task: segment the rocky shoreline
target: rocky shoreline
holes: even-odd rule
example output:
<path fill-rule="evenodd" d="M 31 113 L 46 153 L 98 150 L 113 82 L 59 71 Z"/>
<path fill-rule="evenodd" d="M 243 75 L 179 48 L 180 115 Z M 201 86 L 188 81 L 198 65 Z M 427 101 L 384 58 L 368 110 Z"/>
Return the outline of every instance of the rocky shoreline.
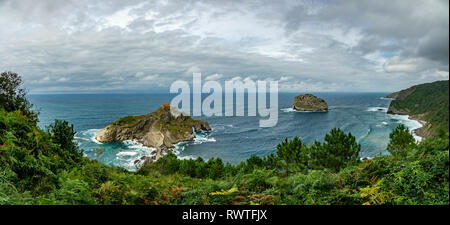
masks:
<path fill-rule="evenodd" d="M 137 116 L 129 116 L 121 118 L 102 129 L 95 134 L 95 140 L 102 142 L 114 142 L 130 140 L 136 141 L 144 146 L 155 148 L 151 156 L 144 156 L 140 159 L 135 161 L 135 164 L 145 163 L 150 163 L 160 158 L 170 150 L 174 148 L 176 144 L 187 141 L 194 141 L 196 133 L 208 132 L 212 129 L 206 121 L 192 119 L 190 116 L 178 110 L 176 107 L 164 104 L 154 112 L 145 115 Z"/>
<path fill-rule="evenodd" d="M 388 113 L 393 114 L 408 115 L 409 119 L 416 120 L 423 125 L 414 132 L 419 136 L 427 138 L 439 136 L 448 132 L 448 97 L 449 85 L 448 80 L 442 80 L 423 84 L 415 85 L 409 88 L 397 92 L 391 93 L 384 97 L 392 99 L 388 109 Z"/>
<path fill-rule="evenodd" d="M 411 134 L 415 137 L 416 140 L 420 142 L 422 139 L 427 137 L 426 133 L 422 130 L 425 128 L 430 125 L 429 124 L 428 122 L 422 119 L 420 119 L 420 115 L 410 115 L 405 112 L 401 111 L 397 111 L 391 107 L 391 104 L 388 109 L 387 114 L 407 116 L 407 119 L 412 120 L 417 122 L 422 125 L 421 126 L 417 128 L 411 130 Z M 392 98 L 392 100 L 395 100 L 395 98 Z"/>
<path fill-rule="evenodd" d="M 424 137 L 425 139 L 425 136 L 422 131 L 421 128 L 422 128 L 428 123 L 425 121 L 421 120 L 412 118 L 412 117 L 408 115 L 408 119 L 416 121 L 420 123 L 421 125 L 421 127 L 411 130 L 411 132 L 417 141 L 418 139 L 419 143 Z"/>

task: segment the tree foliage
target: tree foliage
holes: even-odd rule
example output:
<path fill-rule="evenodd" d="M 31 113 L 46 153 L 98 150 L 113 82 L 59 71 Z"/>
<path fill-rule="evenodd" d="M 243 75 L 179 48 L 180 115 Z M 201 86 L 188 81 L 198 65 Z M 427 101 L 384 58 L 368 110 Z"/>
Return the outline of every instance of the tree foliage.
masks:
<path fill-rule="evenodd" d="M 48 132 L 50 135 L 54 143 L 59 144 L 62 150 L 61 153 L 67 162 L 73 164 L 77 163 L 81 161 L 83 157 L 83 153 L 82 152 L 74 141 L 74 137 L 76 133 L 75 133 L 73 125 L 69 125 L 68 121 L 56 120 L 51 124 L 47 128 Z"/>
<path fill-rule="evenodd" d="M 346 166 L 355 164 L 359 162 L 359 154 L 361 149 L 361 145 L 357 143 L 355 137 L 351 133 L 345 134 L 342 130 L 334 128 L 329 132 L 331 133 L 325 135 L 324 142 L 322 143 L 316 141 L 310 148 L 311 160 L 311 164 L 313 168 L 328 168 L 337 171 Z"/>
<path fill-rule="evenodd" d="M 402 157 L 406 156 L 408 149 L 414 145 L 415 141 L 414 137 L 410 134 L 409 129 L 407 128 L 402 124 L 400 124 L 389 134 L 390 140 L 388 144 L 387 149 L 392 155 L 397 156 L 402 156 Z"/>
<path fill-rule="evenodd" d="M 286 138 L 284 142 L 278 144 L 277 149 L 277 154 L 279 158 L 283 161 L 285 168 L 286 175 L 287 173 L 288 175 L 292 167 L 297 167 L 300 169 L 306 169 L 308 165 L 308 149 L 304 143 L 297 137 L 292 138 L 294 139 L 289 140 Z"/>
<path fill-rule="evenodd" d="M 16 73 L 11 72 L 2 72 L 0 76 L 0 107 L 4 108 L 8 112 L 16 111 L 16 110 L 20 111 L 30 119 L 36 122 L 38 119 L 38 114 L 32 110 L 32 105 L 26 97 L 26 90 L 20 87 L 23 83 L 22 78 Z"/>

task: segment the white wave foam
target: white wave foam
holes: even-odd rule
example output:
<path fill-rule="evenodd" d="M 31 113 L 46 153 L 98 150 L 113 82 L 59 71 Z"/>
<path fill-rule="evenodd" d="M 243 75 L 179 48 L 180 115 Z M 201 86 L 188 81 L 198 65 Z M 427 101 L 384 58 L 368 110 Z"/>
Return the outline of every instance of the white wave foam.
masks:
<path fill-rule="evenodd" d="M 387 112 L 388 108 L 384 107 L 369 107 L 367 110 L 367 111 L 372 112 Z"/>
<path fill-rule="evenodd" d="M 194 160 L 198 158 L 199 157 L 196 157 L 192 155 L 182 156 L 178 156 L 177 154 L 177 158 L 181 160 L 187 160 L 191 159 Z"/>
<path fill-rule="evenodd" d="M 177 156 L 178 159 L 182 160 L 197 159 L 198 157 L 192 155 L 180 156 L 181 152 L 182 152 L 186 149 L 184 148 L 191 142 L 181 142 L 177 144 L 176 144 L 174 148 L 173 150 L 172 148 L 173 153 Z"/>
<path fill-rule="evenodd" d="M 123 156 L 134 156 L 138 153 L 136 152 L 118 152 L 120 153 L 117 154 L 115 155 L 120 157 Z"/>
<path fill-rule="evenodd" d="M 218 126 L 229 127 L 234 127 L 233 124 L 214 124 Z"/>
<path fill-rule="evenodd" d="M 392 100 L 392 98 L 381 97 L 378 99 L 387 100 Z"/>
<path fill-rule="evenodd" d="M 209 137 L 208 136 L 208 135 L 199 134 L 195 134 L 194 143 L 196 144 L 200 144 L 206 142 L 216 142 L 215 138 Z"/>
<path fill-rule="evenodd" d="M 177 143 L 172 150 L 175 155 L 177 156 L 177 158 L 182 160 L 189 159 L 196 159 L 199 157 L 197 156 L 190 155 L 180 156 L 181 152 L 183 152 L 188 145 L 193 144 L 201 144 L 207 142 L 216 142 L 216 139 L 212 137 L 209 137 L 211 133 L 197 133 L 193 132 L 195 136 L 193 141 L 188 141 Z"/>
<path fill-rule="evenodd" d="M 75 136 L 74 135 L 74 139 L 77 139 L 85 141 L 89 141 L 91 140 L 86 138 Z"/>
<path fill-rule="evenodd" d="M 95 143 L 100 145 L 104 143 L 102 143 L 100 142 L 95 139 L 95 134 L 99 131 L 101 130 L 99 129 L 91 129 L 83 131 L 82 130 L 81 135 L 83 137 L 79 137 L 79 138 L 84 140 L 87 139 Z"/>
<path fill-rule="evenodd" d="M 155 149 L 155 148 L 143 146 L 143 145 L 139 143 L 135 140 L 127 140 L 122 142 L 126 147 L 126 149 L 125 149 L 116 154 L 116 159 L 119 164 L 129 170 L 134 171 L 139 165 L 135 165 L 135 161 L 140 159 L 144 156 L 152 156 Z"/>
<path fill-rule="evenodd" d="M 142 150 L 147 152 L 151 152 L 155 150 L 155 148 L 151 147 L 144 146 L 144 145 L 140 143 L 135 140 L 126 140 L 122 142 L 127 146 L 128 149 Z"/>
<path fill-rule="evenodd" d="M 399 121 L 407 127 L 408 127 L 410 131 L 414 138 L 415 138 L 416 142 L 420 142 L 422 139 L 423 138 L 417 135 L 416 136 L 415 130 L 422 127 L 423 125 L 418 121 L 410 119 L 408 115 L 393 115 L 389 114 L 390 117 Z"/>
<path fill-rule="evenodd" d="M 117 164 L 133 172 L 139 165 L 135 165 L 135 161 L 140 159 L 144 156 L 150 156 L 154 155 L 155 148 L 145 146 L 135 140 L 126 140 L 121 142 L 126 146 L 122 149 L 115 155 L 115 159 Z M 173 151 L 179 159 L 194 159 L 199 158 L 193 155 L 179 156 L 179 154 L 184 150 L 187 145 L 192 144 L 199 144 L 207 142 L 216 142 L 216 139 L 212 137 L 209 137 L 211 133 L 196 133 L 193 141 L 183 142 L 176 144 Z M 77 136 L 77 139 L 93 142 L 100 145 L 104 143 L 98 142 L 95 138 L 95 134 L 101 129 L 91 129 L 80 132 L 80 137 Z M 226 126 L 232 126 L 231 124 Z"/>
<path fill-rule="evenodd" d="M 376 125 L 376 127 L 382 127 L 388 125 L 388 123 L 384 121 L 382 122 L 381 123 Z"/>
<path fill-rule="evenodd" d="M 284 108 L 282 109 L 281 110 L 281 111 L 286 112 L 298 112 L 292 108 Z"/>
<path fill-rule="evenodd" d="M 279 110 L 285 112 L 289 113 L 288 112 L 304 113 L 312 113 L 323 112 L 327 112 L 325 111 L 301 111 L 295 110 L 292 108 L 284 108 L 282 109 Z"/>
<path fill-rule="evenodd" d="M 232 124 L 214 124 L 213 123 L 212 128 L 214 131 L 223 130 L 231 128 L 234 128 L 234 125 Z"/>

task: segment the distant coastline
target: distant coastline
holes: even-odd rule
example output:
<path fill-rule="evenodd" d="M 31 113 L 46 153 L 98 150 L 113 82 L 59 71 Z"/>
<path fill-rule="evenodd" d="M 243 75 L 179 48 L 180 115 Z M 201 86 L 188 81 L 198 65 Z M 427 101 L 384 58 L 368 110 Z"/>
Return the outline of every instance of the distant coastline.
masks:
<path fill-rule="evenodd" d="M 408 119 L 417 121 L 422 126 L 414 130 L 414 134 L 423 138 L 435 137 L 443 133 L 448 132 L 448 98 L 449 84 L 447 79 L 442 81 L 439 81 L 417 85 L 411 87 L 403 90 L 386 95 L 385 98 L 392 98 L 387 113 L 392 114 L 407 115 Z"/>
<path fill-rule="evenodd" d="M 419 123 L 420 125 L 420 127 L 415 128 L 411 129 L 411 133 L 418 142 L 421 142 L 423 138 L 427 138 L 420 132 L 419 128 L 420 129 L 426 125 L 427 121 L 421 120 L 417 118 L 415 118 L 411 115 L 402 113 L 398 113 L 390 111 L 388 110 L 390 109 L 386 109 L 386 113 L 391 115 L 406 116 L 408 120 L 415 121 Z M 395 93 L 391 93 L 384 97 L 382 97 L 379 99 L 390 100 L 391 102 L 396 99 L 392 97 L 387 97 L 389 96 L 394 94 Z"/>

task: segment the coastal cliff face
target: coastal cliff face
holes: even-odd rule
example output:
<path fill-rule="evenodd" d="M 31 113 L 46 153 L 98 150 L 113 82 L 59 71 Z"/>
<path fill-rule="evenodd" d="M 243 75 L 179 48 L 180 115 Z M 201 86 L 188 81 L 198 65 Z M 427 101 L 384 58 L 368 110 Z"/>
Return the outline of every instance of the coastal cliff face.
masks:
<path fill-rule="evenodd" d="M 315 96 L 311 94 L 302 94 L 304 95 L 299 95 L 295 97 L 293 107 L 294 110 L 303 111 L 328 111 L 328 106 L 326 102 L 322 99 Z"/>
<path fill-rule="evenodd" d="M 207 121 L 195 120 L 189 116 L 177 110 L 175 107 L 165 104 L 153 112 L 145 115 L 137 116 L 129 116 L 119 119 L 101 130 L 95 135 L 95 139 L 100 142 L 110 142 L 130 140 L 134 140 L 148 147 L 154 147 L 156 150 L 154 159 L 161 157 L 162 153 L 166 152 L 176 144 L 180 142 L 193 140 L 195 137 L 194 132 L 199 133 L 203 131 L 210 131 L 211 129 Z M 148 161 L 148 159 L 144 159 L 143 160 Z"/>
<path fill-rule="evenodd" d="M 387 112 L 389 114 L 409 115 L 411 119 L 417 120 L 425 126 L 416 130 L 417 134 L 423 137 L 430 137 L 439 135 L 440 132 L 449 132 L 449 109 L 448 111 L 449 103 L 449 84 L 448 80 L 417 85 L 407 89 L 392 93 L 387 95 L 386 98 L 393 98 Z"/>

